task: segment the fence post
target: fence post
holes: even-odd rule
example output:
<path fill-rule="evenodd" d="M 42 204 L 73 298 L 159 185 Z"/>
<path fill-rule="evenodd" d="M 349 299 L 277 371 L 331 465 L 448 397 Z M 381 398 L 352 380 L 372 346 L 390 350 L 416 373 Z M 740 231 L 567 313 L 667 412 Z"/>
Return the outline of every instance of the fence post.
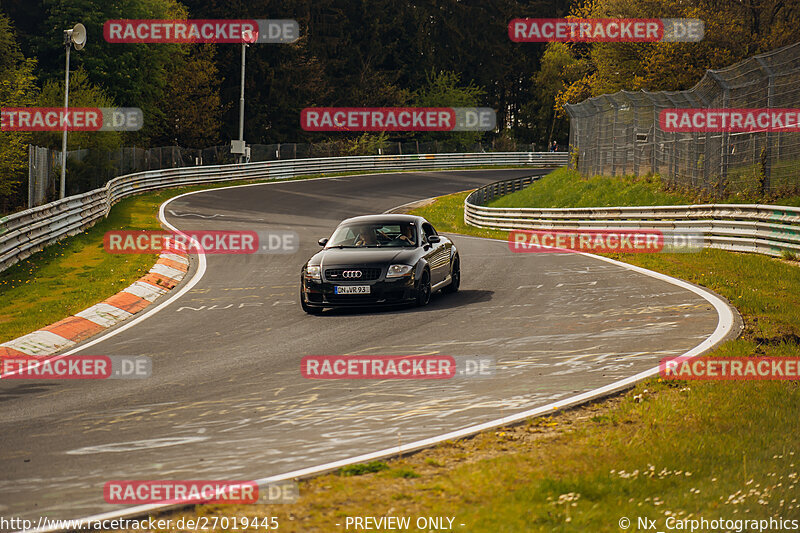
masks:
<path fill-rule="evenodd" d="M 692 187 L 698 188 L 701 175 L 705 176 L 705 169 L 707 165 L 708 150 L 707 147 L 707 133 L 704 133 L 704 145 L 703 164 L 700 168 L 699 161 L 700 154 L 699 147 L 699 133 L 694 131 L 693 136 L 692 175 Z M 686 97 L 690 104 L 696 108 L 704 107 L 711 108 L 708 100 L 703 96 L 701 92 L 692 89 L 686 92 Z"/>
<path fill-rule="evenodd" d="M 566 104 L 564 108 L 569 118 L 569 135 L 568 148 L 567 150 L 570 155 L 568 162 L 567 167 L 574 170 L 578 170 L 577 168 L 573 168 L 573 162 L 572 151 L 574 148 L 578 134 L 578 126 L 579 128 L 578 120 L 572 105 Z M 535 151 L 533 143 L 531 143 L 531 152 Z M 546 150 L 550 150 L 548 146 Z"/>
<path fill-rule="evenodd" d="M 668 172 L 670 181 L 674 184 L 678 183 L 680 158 L 679 155 L 680 148 L 679 139 L 679 133 L 675 132 L 669 132 L 668 135 L 670 142 L 669 162 L 668 164 L 669 170 Z M 680 106 L 676 99 L 676 97 L 667 93 L 663 93 L 672 108 L 679 108 Z"/>
<path fill-rule="evenodd" d="M 771 188 L 771 175 L 772 157 L 775 134 L 769 129 L 766 134 L 766 140 L 764 149 L 765 153 L 763 168 L 762 194 L 766 194 Z M 774 72 L 761 57 L 755 57 L 764 72 L 767 74 L 768 85 L 767 98 L 767 108 L 773 109 L 774 105 Z M 780 131 L 777 135 L 780 136 Z"/>
<path fill-rule="evenodd" d="M 609 96 L 605 95 L 607 100 L 613 109 L 613 119 L 611 133 L 611 175 L 616 177 L 617 159 L 617 135 L 618 113 L 618 107 L 615 101 Z"/>
<path fill-rule="evenodd" d="M 639 165 L 638 142 L 639 126 L 637 101 L 633 98 L 629 98 L 631 104 L 633 115 L 633 136 L 632 140 L 633 162 L 633 176 L 639 176 Z"/>
<path fill-rule="evenodd" d="M 651 100 L 653 120 L 653 132 L 651 146 L 651 174 L 657 174 L 659 170 L 657 163 L 656 151 L 657 149 L 656 136 L 658 125 L 658 117 L 655 105 L 655 103 Z"/>
<path fill-rule="evenodd" d="M 720 187 L 723 181 L 727 179 L 728 165 L 729 161 L 728 157 L 730 149 L 730 133 L 722 131 L 721 136 L 720 171 Z M 708 70 L 707 75 L 717 83 L 723 89 L 723 99 L 722 108 L 728 108 L 730 104 L 730 91 L 726 82 L 713 70 Z"/>
<path fill-rule="evenodd" d="M 603 170 L 603 163 L 600 149 L 598 147 L 603 145 L 602 140 L 602 123 L 604 119 L 604 115 L 601 110 L 598 109 L 597 105 L 592 102 L 594 109 L 596 118 L 594 122 L 595 128 L 594 137 L 596 140 L 595 147 L 592 152 L 592 169 L 590 173 L 594 175 L 602 174 Z"/>

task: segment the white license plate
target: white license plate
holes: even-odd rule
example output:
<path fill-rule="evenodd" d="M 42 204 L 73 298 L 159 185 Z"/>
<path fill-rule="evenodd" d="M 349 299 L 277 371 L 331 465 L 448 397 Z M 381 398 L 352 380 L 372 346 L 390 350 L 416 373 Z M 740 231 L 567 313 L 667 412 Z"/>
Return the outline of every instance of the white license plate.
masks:
<path fill-rule="evenodd" d="M 356 285 L 354 286 L 335 286 L 335 294 L 370 294 L 370 285 Z"/>

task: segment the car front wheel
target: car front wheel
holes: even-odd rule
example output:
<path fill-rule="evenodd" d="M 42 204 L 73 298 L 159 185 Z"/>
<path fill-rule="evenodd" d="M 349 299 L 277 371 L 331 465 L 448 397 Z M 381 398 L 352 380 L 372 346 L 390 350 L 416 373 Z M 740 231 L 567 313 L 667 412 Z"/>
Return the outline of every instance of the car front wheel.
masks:
<path fill-rule="evenodd" d="M 314 315 L 318 315 L 322 313 L 323 309 L 322 308 L 312 307 L 307 305 L 304 294 L 303 294 L 302 289 L 300 295 L 300 300 L 301 306 L 304 312 L 308 314 Z"/>

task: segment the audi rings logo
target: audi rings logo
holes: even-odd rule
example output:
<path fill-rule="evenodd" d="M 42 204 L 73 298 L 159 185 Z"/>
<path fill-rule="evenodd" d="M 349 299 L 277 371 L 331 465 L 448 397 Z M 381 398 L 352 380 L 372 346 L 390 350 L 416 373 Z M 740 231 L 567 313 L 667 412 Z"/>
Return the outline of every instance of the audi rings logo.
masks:
<path fill-rule="evenodd" d="M 362 271 L 358 270 L 347 270 L 342 272 L 342 276 L 343 278 L 352 279 L 357 279 L 362 277 Z"/>

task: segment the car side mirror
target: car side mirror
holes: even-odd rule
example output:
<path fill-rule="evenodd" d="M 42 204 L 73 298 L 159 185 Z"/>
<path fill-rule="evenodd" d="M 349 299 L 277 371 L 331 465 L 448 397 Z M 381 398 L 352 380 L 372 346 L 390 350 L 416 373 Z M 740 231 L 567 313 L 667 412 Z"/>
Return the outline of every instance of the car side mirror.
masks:
<path fill-rule="evenodd" d="M 429 243 L 433 244 L 438 243 L 441 241 L 440 236 L 436 235 L 432 235 L 427 237 L 427 239 Z"/>
<path fill-rule="evenodd" d="M 328 238 L 321 238 L 320 240 L 319 238 L 318 244 L 321 246 L 325 246 L 329 240 Z"/>

